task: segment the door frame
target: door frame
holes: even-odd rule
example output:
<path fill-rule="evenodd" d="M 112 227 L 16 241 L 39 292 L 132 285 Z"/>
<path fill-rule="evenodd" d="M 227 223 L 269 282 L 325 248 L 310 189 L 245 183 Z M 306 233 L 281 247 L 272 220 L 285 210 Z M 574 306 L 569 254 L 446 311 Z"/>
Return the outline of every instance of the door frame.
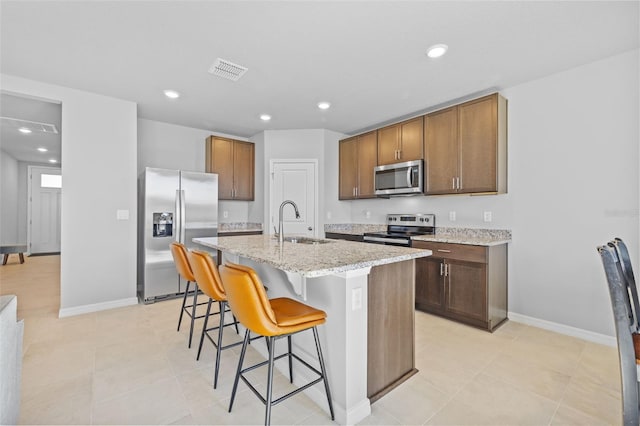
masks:
<path fill-rule="evenodd" d="M 278 212 L 272 211 L 273 204 L 272 202 L 272 198 L 274 194 L 273 187 L 275 174 L 274 169 L 275 164 L 312 164 L 314 167 L 314 202 L 315 208 L 314 213 L 313 236 L 317 238 L 318 237 L 319 209 L 319 203 L 318 160 L 316 159 L 269 159 L 269 179 L 268 200 L 266 200 L 269 204 L 268 229 L 267 233 L 270 233 L 272 225 L 271 218 L 277 216 Z"/>
<path fill-rule="evenodd" d="M 44 169 L 60 171 L 61 176 L 62 174 L 62 167 L 45 166 L 33 165 L 27 165 L 27 233 L 27 250 L 26 254 L 31 256 L 32 228 L 32 170 L 35 168 L 40 169 Z M 61 226 L 61 218 L 59 218 L 59 222 L 58 226 L 62 227 Z M 60 234 L 62 239 L 62 231 Z M 62 214 L 62 207 L 61 212 Z"/>

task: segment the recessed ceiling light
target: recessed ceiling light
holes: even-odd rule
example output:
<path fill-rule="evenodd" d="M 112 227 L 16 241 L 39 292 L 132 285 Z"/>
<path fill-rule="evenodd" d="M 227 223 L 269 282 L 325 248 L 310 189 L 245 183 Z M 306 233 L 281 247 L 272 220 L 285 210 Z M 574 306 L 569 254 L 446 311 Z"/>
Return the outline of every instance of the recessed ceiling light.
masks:
<path fill-rule="evenodd" d="M 40 147 L 36 149 L 40 152 L 45 152 L 49 151 L 47 149 L 43 147 Z"/>
<path fill-rule="evenodd" d="M 32 133 L 32 130 L 28 128 L 24 127 L 21 127 L 17 130 L 24 134 L 28 134 Z"/>
<path fill-rule="evenodd" d="M 324 110 L 329 109 L 331 105 L 329 102 L 323 101 L 322 102 L 318 102 L 317 106 L 319 107 L 317 108 Z"/>
<path fill-rule="evenodd" d="M 260 117 L 261 120 L 264 121 L 270 121 L 272 117 L 270 115 L 266 114 L 261 114 Z"/>
<path fill-rule="evenodd" d="M 176 99 L 180 97 L 180 95 L 178 91 L 172 90 L 166 89 L 168 90 L 164 90 L 164 92 L 165 96 L 171 99 Z"/>
<path fill-rule="evenodd" d="M 57 163 L 57 160 L 55 159 L 49 159 L 48 161 L 51 163 Z"/>
<path fill-rule="evenodd" d="M 448 48 L 449 47 L 445 44 L 437 44 L 428 48 L 427 53 L 426 53 L 428 57 L 433 58 L 437 58 L 442 56 L 447 52 Z"/>

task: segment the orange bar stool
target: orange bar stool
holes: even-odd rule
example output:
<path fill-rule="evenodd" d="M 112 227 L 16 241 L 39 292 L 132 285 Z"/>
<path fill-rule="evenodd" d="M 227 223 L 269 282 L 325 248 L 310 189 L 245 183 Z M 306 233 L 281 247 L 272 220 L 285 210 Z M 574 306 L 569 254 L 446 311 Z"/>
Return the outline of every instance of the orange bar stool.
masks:
<path fill-rule="evenodd" d="M 224 327 L 234 325 L 237 333 L 239 333 L 237 322 L 234 316 L 234 322 L 225 324 L 225 312 L 229 312 L 227 305 L 227 300 L 224 288 L 222 285 L 218 270 L 209 254 L 203 251 L 193 250 L 189 253 L 189 260 L 195 277 L 203 293 L 209 297 L 209 300 L 199 344 L 197 359 L 198 361 L 202 348 L 205 335 L 216 349 L 216 357 L 214 379 L 214 390 L 217 386 L 221 351 L 242 344 L 242 340 L 222 347 L 222 342 Z M 219 325 L 211 328 L 207 328 L 208 322 L 210 315 L 219 315 Z M 219 305 L 219 311 L 212 314 L 211 307 L 214 301 L 217 301 Z M 214 330 L 218 330 L 217 343 L 214 341 L 209 332 Z"/>
<path fill-rule="evenodd" d="M 325 312 L 288 298 L 268 299 L 263 284 L 253 269 L 244 265 L 226 264 L 219 269 L 225 288 L 228 302 L 234 315 L 247 330 L 244 339 L 229 406 L 229 413 L 232 409 L 239 380 L 242 379 L 253 392 L 266 406 L 265 425 L 270 425 L 271 407 L 311 386 L 323 381 L 332 420 L 334 420 L 334 411 L 323 357 L 316 327 L 326 322 Z M 274 400 L 272 393 L 274 360 L 288 356 L 290 380 L 293 384 L 292 367 L 292 357 L 319 375 L 317 379 L 281 397 Z M 312 328 L 320 367 L 320 372 L 291 351 L 291 336 L 295 334 Z M 243 363 L 247 346 L 250 338 L 250 331 L 266 338 L 269 356 L 268 360 L 243 369 Z M 243 374 L 264 365 L 268 365 L 266 398 L 262 396 Z M 287 336 L 288 344 L 288 351 L 281 355 L 274 357 L 275 341 Z"/>
<path fill-rule="evenodd" d="M 190 316 L 191 320 L 189 336 L 188 347 L 191 348 L 192 338 L 195 320 L 204 317 L 204 315 L 196 316 L 196 307 L 207 303 L 205 302 L 197 304 L 197 298 L 199 290 L 197 282 L 192 270 L 187 256 L 188 250 L 183 244 L 176 242 L 171 242 L 170 247 L 171 251 L 178 274 L 187 282 L 179 318 L 177 329 L 179 332 L 184 312 L 185 313 Z M 193 303 L 190 305 L 186 305 L 189 292 L 189 288 L 192 281 L 195 286 L 193 297 Z"/>

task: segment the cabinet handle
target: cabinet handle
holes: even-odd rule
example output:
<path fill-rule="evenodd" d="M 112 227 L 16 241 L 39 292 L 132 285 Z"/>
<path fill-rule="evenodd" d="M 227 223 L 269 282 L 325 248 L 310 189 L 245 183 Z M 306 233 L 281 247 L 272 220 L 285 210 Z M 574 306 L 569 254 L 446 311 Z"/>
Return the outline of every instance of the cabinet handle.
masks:
<path fill-rule="evenodd" d="M 355 193 L 356 197 L 358 197 L 359 189 L 357 186 L 355 189 Z"/>
<path fill-rule="evenodd" d="M 440 276 L 443 276 L 444 274 L 444 263 L 441 263 L 440 266 Z"/>
<path fill-rule="evenodd" d="M 398 150 L 398 160 L 400 160 L 402 156 L 401 154 L 401 150 Z"/>
<path fill-rule="evenodd" d="M 456 178 L 457 182 L 457 189 L 460 190 L 461 188 L 461 182 L 460 177 L 458 177 Z"/>
<path fill-rule="evenodd" d="M 449 264 L 445 264 L 445 270 L 444 268 L 445 276 L 449 276 Z"/>
<path fill-rule="evenodd" d="M 451 253 L 451 250 L 439 249 L 437 249 L 438 252 L 447 253 Z"/>
<path fill-rule="evenodd" d="M 453 177 L 452 180 L 452 189 L 455 190 L 457 189 L 456 184 L 456 177 Z"/>

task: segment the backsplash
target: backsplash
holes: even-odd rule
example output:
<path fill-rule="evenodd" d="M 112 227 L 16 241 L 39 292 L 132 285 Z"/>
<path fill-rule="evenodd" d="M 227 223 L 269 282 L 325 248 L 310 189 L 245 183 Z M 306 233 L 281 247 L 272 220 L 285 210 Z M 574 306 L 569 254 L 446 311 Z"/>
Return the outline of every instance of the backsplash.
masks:
<path fill-rule="evenodd" d="M 218 232 L 223 232 L 244 231 L 262 231 L 262 223 L 238 222 L 233 222 L 229 223 L 219 223 Z"/>

